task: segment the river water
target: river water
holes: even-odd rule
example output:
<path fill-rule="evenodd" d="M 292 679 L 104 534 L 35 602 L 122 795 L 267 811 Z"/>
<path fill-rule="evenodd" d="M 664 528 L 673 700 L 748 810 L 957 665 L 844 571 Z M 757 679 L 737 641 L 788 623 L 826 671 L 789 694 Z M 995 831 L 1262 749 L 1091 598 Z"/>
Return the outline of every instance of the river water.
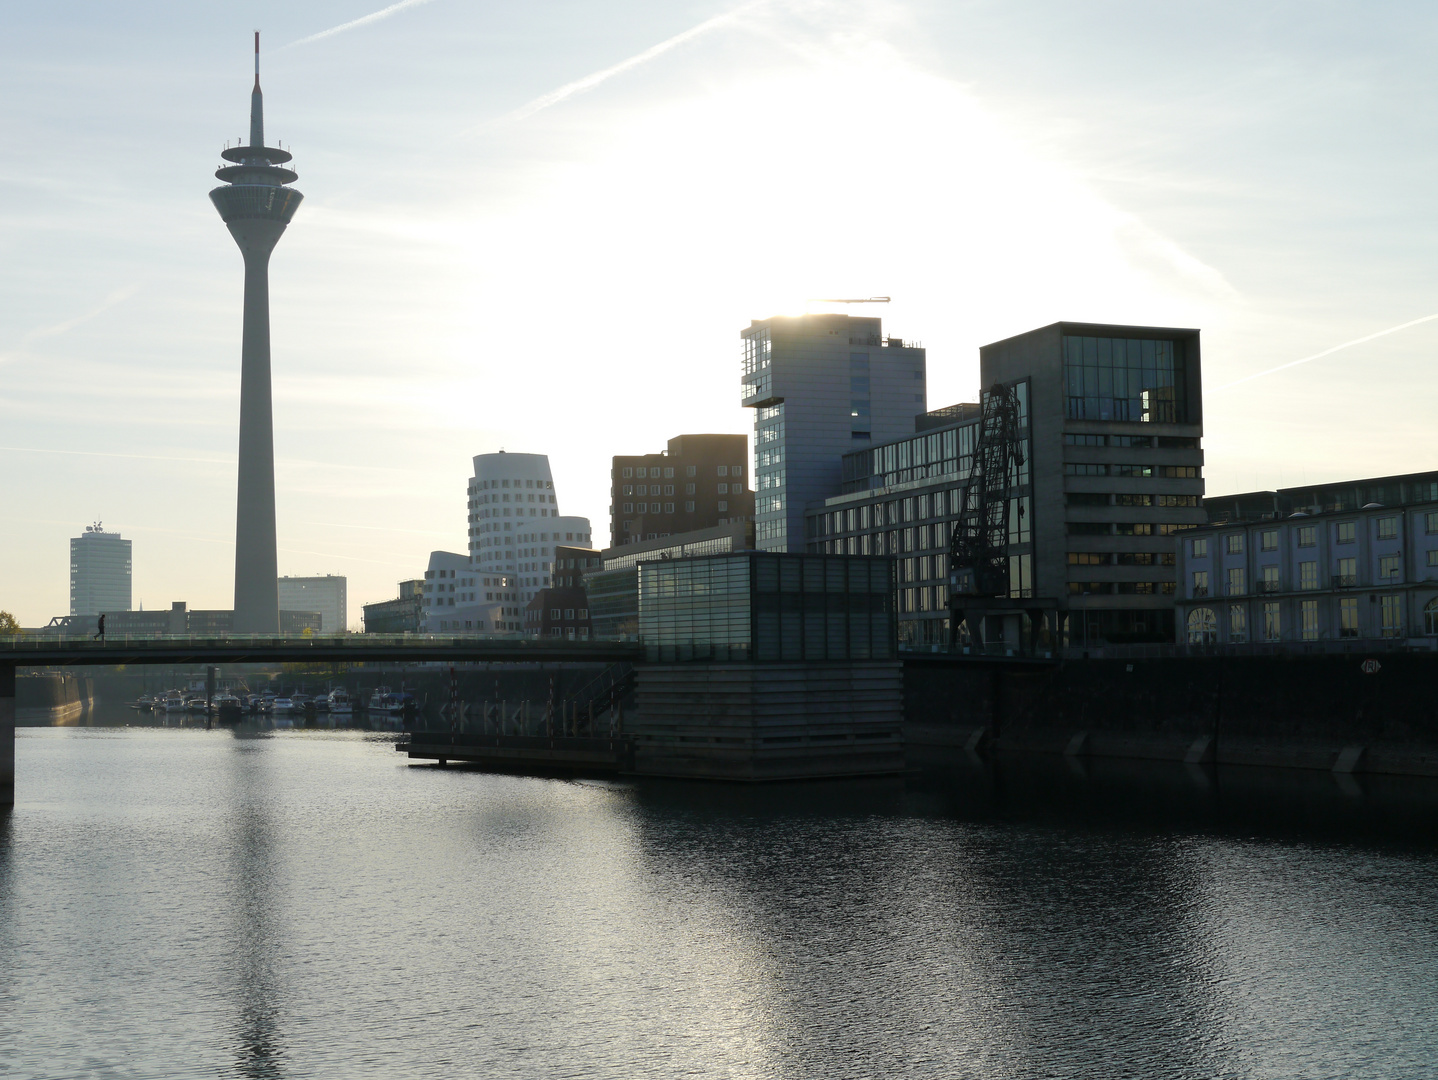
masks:
<path fill-rule="evenodd" d="M 1158 768 L 974 767 L 924 778 L 763 788 L 537 779 L 407 764 L 384 733 L 297 730 L 243 738 L 228 730 L 104 726 L 21 730 L 17 740 L 17 808 L 0 822 L 0 1077 L 922 1077 L 1438 1077 L 1438 841 L 1431 788 L 1338 784 L 1330 776 L 1240 776 Z"/>

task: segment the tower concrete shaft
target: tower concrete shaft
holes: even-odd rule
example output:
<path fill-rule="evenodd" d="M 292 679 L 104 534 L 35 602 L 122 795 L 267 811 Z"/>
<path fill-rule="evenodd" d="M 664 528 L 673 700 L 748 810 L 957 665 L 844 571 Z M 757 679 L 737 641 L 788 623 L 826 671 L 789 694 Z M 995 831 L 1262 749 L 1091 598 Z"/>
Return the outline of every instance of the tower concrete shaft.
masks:
<path fill-rule="evenodd" d="M 268 266 L 271 253 L 302 199 L 302 193 L 287 186 L 298 179 L 296 172 L 282 166 L 292 158 L 290 152 L 264 146 L 262 94 L 259 81 L 257 32 L 255 42 L 255 81 L 252 94 L 249 144 L 224 149 L 221 156 L 233 164 L 219 168 L 215 175 L 226 184 L 211 191 L 209 195 L 240 249 L 245 267 L 235 563 L 234 631 L 240 633 L 277 634 L 279 621 L 269 310 Z"/>

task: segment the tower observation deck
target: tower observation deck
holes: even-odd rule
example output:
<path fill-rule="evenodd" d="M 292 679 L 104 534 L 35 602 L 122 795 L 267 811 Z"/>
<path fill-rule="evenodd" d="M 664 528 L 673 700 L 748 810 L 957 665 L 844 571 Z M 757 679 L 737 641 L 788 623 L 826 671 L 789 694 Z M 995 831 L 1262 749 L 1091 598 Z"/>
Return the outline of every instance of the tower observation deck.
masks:
<path fill-rule="evenodd" d="M 264 143 L 263 102 L 259 79 L 259 32 L 255 36 L 255 80 L 252 92 L 249 143 L 225 149 L 221 155 L 228 163 L 215 171 L 222 184 L 208 194 L 242 252 L 245 268 L 235 565 L 234 630 L 241 633 L 277 633 L 279 618 L 268 287 L 269 257 L 304 196 L 289 186 L 299 178 L 287 165 L 293 155 Z"/>

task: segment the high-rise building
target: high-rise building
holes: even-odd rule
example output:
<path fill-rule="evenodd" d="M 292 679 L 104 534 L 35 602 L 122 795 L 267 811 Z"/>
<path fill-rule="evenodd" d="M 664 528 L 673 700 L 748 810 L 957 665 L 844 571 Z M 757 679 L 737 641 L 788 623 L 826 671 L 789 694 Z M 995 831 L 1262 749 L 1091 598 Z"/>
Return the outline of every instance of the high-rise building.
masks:
<path fill-rule="evenodd" d="M 753 518 L 755 493 L 747 481 L 747 436 L 718 434 L 688 434 L 669 439 L 665 452 L 638 456 L 614 456 L 611 477 L 611 546 L 635 543 Z"/>
<path fill-rule="evenodd" d="M 398 597 L 391 600 L 362 605 L 362 616 L 364 632 L 374 634 L 393 634 L 419 632 L 421 625 L 421 616 L 424 582 L 418 578 L 398 583 Z"/>
<path fill-rule="evenodd" d="M 347 578 L 343 576 L 326 575 L 309 577 L 281 577 L 278 582 L 279 602 L 282 610 L 317 612 L 321 617 L 320 632 L 327 634 L 343 634 L 347 628 Z"/>
<path fill-rule="evenodd" d="M 220 155 L 231 164 L 218 169 L 215 176 L 225 183 L 209 195 L 242 252 L 245 271 L 237 498 L 234 627 L 238 633 L 276 633 L 279 627 L 268 286 L 268 258 L 304 196 L 289 186 L 298 175 L 284 166 L 293 156 L 286 150 L 264 146 L 263 105 L 259 79 L 259 33 L 255 37 L 255 72 L 248 144 L 225 148 Z"/>
<path fill-rule="evenodd" d="M 132 544 L 117 532 L 107 532 L 98 521 L 94 526 L 87 526 L 82 536 L 70 539 L 70 615 L 97 615 L 103 612 L 131 610 L 132 602 Z"/>
<path fill-rule="evenodd" d="M 863 447 L 913 434 L 913 417 L 926 408 L 926 350 L 884 335 L 880 318 L 827 314 L 755 320 L 743 331 L 742 404 L 755 409 L 755 502 L 756 546 L 763 551 L 803 551 L 805 507 L 839 491 L 842 455 Z"/>

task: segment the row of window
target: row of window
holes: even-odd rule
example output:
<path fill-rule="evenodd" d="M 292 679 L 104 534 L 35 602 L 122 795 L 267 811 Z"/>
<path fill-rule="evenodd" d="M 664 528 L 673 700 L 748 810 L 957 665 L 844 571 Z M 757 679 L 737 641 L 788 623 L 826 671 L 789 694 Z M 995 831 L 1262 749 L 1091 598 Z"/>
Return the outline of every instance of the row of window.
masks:
<path fill-rule="evenodd" d="M 1127 565 L 1136 566 L 1147 566 L 1151 565 L 1174 566 L 1177 559 L 1174 552 L 1119 552 L 1115 553 L 1067 552 L 1067 565 L 1088 566 Z"/>
<path fill-rule="evenodd" d="M 1173 595 L 1175 591 L 1175 583 L 1171 581 L 1105 582 L 1084 582 L 1072 581 L 1067 584 L 1069 595 Z"/>
<path fill-rule="evenodd" d="M 621 472 L 622 479 L 672 479 L 675 475 L 675 466 L 662 466 L 640 467 L 622 467 Z M 715 474 L 720 477 L 734 476 L 741 477 L 746 473 L 743 465 L 718 465 Z M 697 466 L 685 466 L 685 476 L 692 478 L 697 476 Z"/>
<path fill-rule="evenodd" d="M 1064 434 L 1064 443 L 1069 446 L 1177 449 L 1199 449 L 1199 441 L 1198 437 L 1187 437 L 1135 435 L 1071 434 Z"/>
<path fill-rule="evenodd" d="M 1396 638 L 1405 636 L 1404 604 L 1402 594 L 1385 594 L 1377 597 L 1378 617 L 1377 629 L 1381 637 Z M 1217 642 L 1219 629 L 1217 612 L 1208 606 L 1190 609 L 1185 626 L 1188 643 L 1194 644 L 1213 644 Z M 1360 638 L 1362 605 L 1359 597 L 1339 597 L 1337 619 L 1332 636 L 1340 638 Z M 1257 640 L 1275 642 L 1285 640 L 1284 603 L 1274 601 L 1262 603 Z M 1314 641 L 1324 638 L 1319 600 L 1303 600 L 1297 605 L 1299 640 Z M 1228 610 L 1228 642 L 1246 643 L 1250 638 L 1248 611 L 1244 605 L 1231 605 Z M 1422 613 L 1422 633 L 1429 636 L 1438 635 L 1438 598 L 1427 602 Z"/>
<path fill-rule="evenodd" d="M 1196 495 L 1181 495 L 1163 494 L 1157 495 L 1126 493 L 1111 494 L 1107 493 L 1071 492 L 1065 495 L 1066 506 L 1075 507 L 1198 507 L 1200 498 Z"/>
<path fill-rule="evenodd" d="M 1399 531 L 1399 518 L 1395 515 L 1374 518 L 1374 537 L 1378 540 L 1397 540 Z M 1356 543 L 1357 521 L 1333 522 L 1333 539 L 1336 544 Z M 1295 527 L 1295 542 L 1298 547 L 1312 547 L 1317 545 L 1317 525 Z M 1234 533 L 1223 537 L 1226 553 L 1231 554 L 1243 554 L 1246 534 Z M 1260 531 L 1260 551 L 1276 551 L 1279 546 L 1279 529 Z M 1195 559 L 1207 558 L 1209 553 L 1209 537 L 1195 537 L 1190 542 L 1190 554 Z M 1425 532 L 1430 535 L 1438 533 L 1438 511 L 1425 514 Z"/>
<path fill-rule="evenodd" d="M 564 609 L 556 608 L 549 609 L 551 621 L 559 621 L 562 619 L 566 621 L 583 620 L 588 620 L 588 608 L 568 608 Z"/>
<path fill-rule="evenodd" d="M 1199 477 L 1199 470 L 1197 466 L 1178 466 L 1170 465 L 1160 466 L 1133 464 L 1065 463 L 1064 472 L 1066 476 L 1101 476 L 1182 479 L 1195 479 Z"/>
<path fill-rule="evenodd" d="M 675 492 L 675 485 L 622 485 L 622 496 L 631 496 L 661 495 L 673 496 Z M 718 483 L 717 488 L 718 494 L 725 495 L 732 493 L 737 495 L 744 493 L 744 486 L 743 481 L 729 483 Z M 696 484 L 685 484 L 685 495 L 696 495 Z"/>
<path fill-rule="evenodd" d="M 1354 588 L 1366 583 L 1359 580 L 1356 557 L 1336 559 L 1336 572 L 1329 575 L 1329 580 L 1325 583 L 1319 572 L 1319 562 L 1311 560 L 1298 563 L 1298 591 L 1314 591 L 1325 587 L 1338 588 Z M 1403 577 L 1402 556 L 1397 554 L 1381 557 L 1378 561 L 1377 583 L 1389 584 L 1399 582 Z M 1280 567 L 1276 565 L 1268 565 L 1260 568 L 1261 576 L 1257 583 L 1259 592 L 1283 592 Z M 1247 592 L 1245 567 L 1231 567 L 1225 571 L 1226 595 L 1243 595 Z M 1192 596 L 1210 596 L 1210 578 L 1208 570 L 1192 571 Z M 1438 568 L 1438 549 L 1427 551 L 1427 566 Z"/>
<path fill-rule="evenodd" d="M 1120 523 L 1098 522 L 1067 522 L 1066 529 L 1069 536 L 1169 536 L 1195 528 L 1195 525 L 1168 523 Z"/>
<path fill-rule="evenodd" d="M 471 481 L 469 490 L 476 491 L 516 488 L 544 489 L 553 490 L 553 481 L 528 479 L 522 482 L 518 479 L 505 479 L 501 480 Z"/>

